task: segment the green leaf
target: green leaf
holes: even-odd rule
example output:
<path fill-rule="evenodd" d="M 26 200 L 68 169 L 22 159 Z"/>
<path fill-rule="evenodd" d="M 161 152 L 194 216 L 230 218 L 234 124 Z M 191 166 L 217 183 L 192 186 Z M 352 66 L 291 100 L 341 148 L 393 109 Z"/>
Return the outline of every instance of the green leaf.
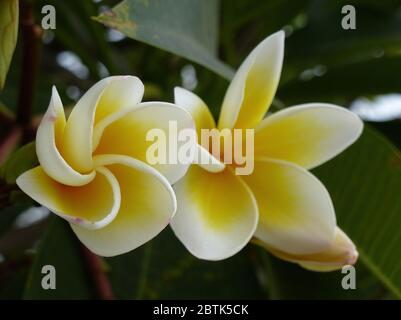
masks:
<path fill-rule="evenodd" d="M 219 1 L 215 0 L 206 1 L 202 0 L 125 0 L 110 11 L 106 12 L 95 18 L 99 22 L 116 29 L 131 38 L 165 50 L 195 62 L 207 68 L 228 79 L 232 78 L 234 72 L 215 57 L 217 52 Z"/>
<path fill-rule="evenodd" d="M 90 280 L 85 268 L 81 254 L 78 241 L 66 222 L 59 218 L 53 216 L 47 231 L 43 237 L 37 251 L 26 286 L 24 296 L 25 299 L 88 299 L 93 298 L 93 294 Z M 42 268 L 44 265 L 51 265 L 55 267 L 56 273 L 56 289 L 52 290 L 44 290 L 41 285 L 42 277 L 43 279 Z"/>
<path fill-rule="evenodd" d="M 339 224 L 355 243 L 360 254 L 360 259 L 379 280 L 399 298 L 401 298 L 401 278 L 400 249 L 399 242 L 401 238 L 400 226 L 401 222 L 401 153 L 384 138 L 372 129 L 366 127 L 362 136 L 357 143 L 335 159 L 315 171 L 317 175 L 328 189 L 331 195 L 335 206 Z"/>
<path fill-rule="evenodd" d="M 13 153 L 6 162 L 1 168 L 0 175 L 3 176 L 7 183 L 11 184 L 15 182 L 18 176 L 24 172 L 32 168 L 38 164 L 35 147 L 35 142 L 30 143 L 25 145 Z"/>
<path fill-rule="evenodd" d="M 0 91 L 4 86 L 5 82 L 7 73 L 11 62 L 12 57 L 16 44 L 18 31 L 19 9 L 19 0 L 2 0 L 0 3 Z"/>
<path fill-rule="evenodd" d="M 127 254 L 107 259 L 110 269 L 110 277 L 116 297 L 124 299 L 205 299 L 235 299 L 246 298 L 255 299 L 266 298 L 262 288 L 258 283 L 250 253 L 246 250 L 227 260 L 215 262 L 200 260 L 190 254 L 168 228 L 153 240 L 145 245 Z"/>

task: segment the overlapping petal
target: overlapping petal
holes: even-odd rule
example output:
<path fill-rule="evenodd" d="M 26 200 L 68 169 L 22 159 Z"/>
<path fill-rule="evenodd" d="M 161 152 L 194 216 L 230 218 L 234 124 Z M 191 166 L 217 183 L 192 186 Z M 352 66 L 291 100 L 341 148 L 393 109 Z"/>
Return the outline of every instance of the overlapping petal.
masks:
<path fill-rule="evenodd" d="M 175 104 L 183 108 L 190 113 L 195 123 L 198 140 L 195 162 L 196 163 L 206 170 L 212 172 L 219 172 L 225 169 L 225 165 L 217 159 L 206 149 L 201 144 L 202 135 L 201 130 L 214 129 L 216 126 L 214 119 L 208 107 L 202 99 L 192 92 L 180 87 L 175 87 L 174 92 Z"/>
<path fill-rule="evenodd" d="M 108 84 L 102 92 L 96 108 L 95 119 L 95 125 L 107 117 L 121 110 L 134 107 L 140 103 L 143 97 L 144 91 L 144 86 L 141 80 L 134 76 L 118 76 L 116 77 L 112 77 L 112 81 Z"/>
<path fill-rule="evenodd" d="M 94 157 L 94 162 L 97 167 L 105 167 L 112 172 L 119 184 L 121 192 L 121 204 L 119 212 L 113 221 L 103 228 L 95 230 L 91 230 L 83 228 L 76 224 L 70 224 L 73 230 L 81 241 L 93 252 L 102 256 L 112 256 L 128 252 L 138 247 L 151 239 L 166 227 L 169 223 L 176 210 L 176 202 L 173 190 L 166 178 L 162 176 L 159 172 L 150 166 L 142 162 L 127 156 L 115 155 L 101 155 Z"/>
<path fill-rule="evenodd" d="M 185 174 L 191 162 L 185 163 L 180 163 L 176 157 L 178 153 L 177 152 L 186 142 L 177 140 L 176 133 L 184 129 L 195 130 L 194 124 L 190 114 L 181 108 L 169 103 L 157 102 L 146 102 L 139 104 L 137 108 L 114 119 L 103 131 L 94 154 L 118 154 L 127 155 L 136 159 L 146 162 L 149 148 L 159 140 L 157 139 L 153 140 L 147 138 L 151 129 L 156 129 L 163 133 L 166 139 L 164 146 L 168 144 L 169 148 L 159 149 L 159 158 L 167 160 L 160 163 L 152 164 L 154 168 L 161 172 L 171 183 L 175 182 Z M 177 146 L 177 149 L 171 146 L 174 144 Z"/>
<path fill-rule="evenodd" d="M 254 236 L 273 248 L 291 254 L 309 254 L 319 252 L 329 247 L 334 239 L 336 223 L 334 209 L 329 194 L 321 182 L 306 170 L 298 166 L 284 161 L 266 159 L 255 161 L 254 171 L 251 175 L 243 177 L 255 196 L 259 210 L 259 224 Z"/>
<path fill-rule="evenodd" d="M 335 237 L 332 244 L 325 250 L 314 254 L 298 255 L 291 254 L 274 249 L 266 245 L 262 242 L 256 242 L 263 246 L 276 256 L 284 260 L 300 264 L 303 267 L 309 270 L 316 271 L 332 271 L 340 269 L 346 265 L 352 265 L 356 263 L 358 257 L 358 253 L 354 244 L 349 238 L 338 226 L 336 229 Z"/>
<path fill-rule="evenodd" d="M 264 116 L 268 109 L 274 97 L 279 81 L 283 62 L 284 52 L 284 32 L 280 31 L 263 40 L 248 56 L 239 68 L 229 86 L 224 99 L 218 124 L 218 128 L 254 128 Z"/>
<path fill-rule="evenodd" d="M 207 149 L 202 146 L 198 144 L 196 147 L 197 151 L 197 158 L 195 159 L 195 163 L 197 164 L 205 170 L 214 173 L 220 172 L 224 170 L 226 166 L 226 165 L 218 159 L 213 156 Z"/>
<path fill-rule="evenodd" d="M 30 197 L 61 217 L 84 228 L 94 229 L 103 227 L 112 221 L 115 217 L 120 207 L 120 190 L 119 185 L 113 174 L 105 168 L 97 168 L 96 175 L 92 181 L 82 186 L 67 186 L 56 181 L 47 175 L 40 165 L 22 174 L 16 181 L 21 190 L 30 196 Z"/>
<path fill-rule="evenodd" d="M 256 157 L 266 157 L 284 160 L 295 163 L 305 168 L 310 169 L 315 167 L 329 160 L 341 152 L 354 142 L 360 135 L 363 128 L 363 124 L 359 117 L 344 108 L 328 104 L 316 103 L 311 104 L 306 104 L 288 108 L 267 117 L 258 125 L 255 131 L 255 153 Z"/>
<path fill-rule="evenodd" d="M 76 186 L 83 185 L 91 181 L 95 177 L 95 172 L 93 171 L 87 174 L 82 174 L 76 171 L 64 160 L 59 151 L 62 141 L 66 121 L 62 103 L 58 93 L 55 87 L 53 87 L 51 100 L 48 108 L 38 128 L 36 138 L 36 152 L 40 163 L 44 171 L 51 177 L 60 183 L 71 186 Z"/>
<path fill-rule="evenodd" d="M 173 231 L 190 252 L 198 258 L 210 260 L 218 260 L 230 257 L 243 248 L 248 242 L 254 233 L 258 219 L 258 209 L 252 193 L 243 181 L 231 171 L 227 169 L 218 173 L 211 173 L 194 164 L 188 171 L 187 175 L 174 185 L 178 203 L 177 212 L 171 223 Z"/>
<path fill-rule="evenodd" d="M 92 155 L 93 145 L 93 133 L 94 125 L 112 113 L 117 112 L 122 109 L 134 106 L 141 100 L 143 93 L 143 86 L 138 78 L 129 76 L 114 76 L 103 79 L 90 88 L 79 100 L 69 116 L 64 132 L 62 144 L 62 154 L 71 167 L 82 173 L 90 172 L 93 168 Z"/>

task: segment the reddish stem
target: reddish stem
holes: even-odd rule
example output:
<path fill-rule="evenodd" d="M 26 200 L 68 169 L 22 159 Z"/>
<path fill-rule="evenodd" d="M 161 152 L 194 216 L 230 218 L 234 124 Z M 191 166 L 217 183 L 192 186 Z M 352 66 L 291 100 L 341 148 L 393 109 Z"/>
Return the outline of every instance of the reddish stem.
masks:
<path fill-rule="evenodd" d="M 102 264 L 102 258 L 96 255 L 89 250 L 83 245 L 81 243 L 81 249 L 88 268 L 89 273 L 92 278 L 95 285 L 96 291 L 99 299 L 106 300 L 114 300 L 114 296 L 111 285 L 107 277 L 104 272 Z"/>
<path fill-rule="evenodd" d="M 21 136 L 21 128 L 19 127 L 14 127 L 14 128 L 10 130 L 10 131 L 0 142 L 0 164 L 4 163 L 10 153 L 15 149 L 16 145 L 20 142 Z"/>

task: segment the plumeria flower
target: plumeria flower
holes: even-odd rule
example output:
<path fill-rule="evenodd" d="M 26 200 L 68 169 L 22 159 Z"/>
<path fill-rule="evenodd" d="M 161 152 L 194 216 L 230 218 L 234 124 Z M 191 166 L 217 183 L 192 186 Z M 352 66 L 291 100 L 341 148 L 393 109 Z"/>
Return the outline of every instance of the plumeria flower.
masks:
<path fill-rule="evenodd" d="M 18 186 L 33 199 L 70 223 L 73 230 L 80 240 L 94 253 L 104 256 L 112 256 L 130 251 L 150 240 L 168 225 L 176 210 L 176 199 L 170 184 L 175 182 L 186 173 L 188 165 L 182 164 L 149 166 L 146 162 L 146 133 L 153 128 L 160 128 L 168 135 L 168 121 L 176 121 L 179 129 L 194 128 L 193 120 L 188 112 L 172 104 L 160 102 L 141 102 L 145 87 L 137 77 L 129 76 L 116 76 L 103 79 L 90 88 L 76 104 L 66 121 L 62 103 L 55 87 L 53 87 L 51 101 L 38 129 L 36 139 L 36 150 L 40 165 L 22 174 L 17 180 Z"/>
<path fill-rule="evenodd" d="M 331 198 L 322 183 L 308 171 L 334 157 L 354 142 L 361 133 L 364 124 L 357 116 L 341 107 L 320 103 L 305 104 L 288 108 L 264 118 L 276 92 L 282 67 L 284 50 L 284 34 L 281 30 L 262 41 L 250 54 L 239 68 L 229 86 L 224 99 L 217 129 L 254 129 L 254 171 L 249 175 L 235 175 L 234 165 L 225 163 L 209 149 L 205 151 L 206 146 L 199 147 L 204 152 L 208 152 L 214 160 L 208 165 L 192 165 L 184 178 L 174 185 L 178 203 L 177 212 L 171 224 L 173 231 L 191 253 L 201 259 L 218 260 L 232 256 L 240 250 L 253 238 L 277 256 L 315 270 L 331 270 L 356 261 L 358 254 L 352 242 L 336 225 L 336 218 Z M 181 88 L 175 88 L 175 103 L 185 108 L 192 114 L 198 130 L 202 128 L 216 128 L 212 115 L 204 102 L 194 94 Z"/>

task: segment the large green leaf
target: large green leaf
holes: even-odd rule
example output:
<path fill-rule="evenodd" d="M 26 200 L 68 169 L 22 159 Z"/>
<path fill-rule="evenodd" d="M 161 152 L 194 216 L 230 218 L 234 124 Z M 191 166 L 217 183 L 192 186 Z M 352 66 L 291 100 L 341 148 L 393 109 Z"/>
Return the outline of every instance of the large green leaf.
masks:
<path fill-rule="evenodd" d="M 149 243 L 130 253 L 116 257 L 107 259 L 110 269 L 110 277 L 117 297 L 125 299 L 157 299 L 187 299 L 191 298 L 200 299 L 212 299 L 216 298 L 236 299 L 245 298 L 256 299 L 265 297 L 262 287 L 258 282 L 255 274 L 250 253 L 246 250 L 227 260 L 216 262 L 200 260 L 191 255 L 179 242 L 169 228 Z"/>
<path fill-rule="evenodd" d="M 24 299 L 88 299 L 93 298 L 92 285 L 84 265 L 79 247 L 79 243 L 66 222 L 60 218 L 52 217 L 48 230 L 42 239 L 37 251 L 25 290 Z M 41 283 L 43 277 L 42 268 L 46 265 L 51 265 L 55 267 L 56 273 L 56 290 L 50 289 L 46 290 L 42 288 Z"/>
<path fill-rule="evenodd" d="M 117 29 L 130 38 L 161 48 L 195 62 L 214 71 L 225 78 L 231 78 L 233 74 L 232 70 L 215 57 L 217 52 L 219 0 L 194 0 L 190 1 L 184 0 L 125 0 L 110 11 L 105 12 L 96 18 L 96 20 L 110 27 Z M 144 63 L 153 63 L 145 59 Z"/>
<path fill-rule="evenodd" d="M 401 185 L 401 157 L 400 152 L 378 133 L 368 127 L 357 143 L 347 151 L 332 161 L 318 169 L 316 173 L 327 187 L 335 205 L 339 224 L 351 237 L 357 246 L 361 260 L 397 297 L 401 298 L 401 249 L 399 245 L 401 238 L 401 199 L 400 195 Z"/>
<path fill-rule="evenodd" d="M 17 39 L 18 30 L 19 10 L 19 0 L 2 0 L 0 3 L 0 90 L 3 88 L 12 57 L 15 47 Z"/>

